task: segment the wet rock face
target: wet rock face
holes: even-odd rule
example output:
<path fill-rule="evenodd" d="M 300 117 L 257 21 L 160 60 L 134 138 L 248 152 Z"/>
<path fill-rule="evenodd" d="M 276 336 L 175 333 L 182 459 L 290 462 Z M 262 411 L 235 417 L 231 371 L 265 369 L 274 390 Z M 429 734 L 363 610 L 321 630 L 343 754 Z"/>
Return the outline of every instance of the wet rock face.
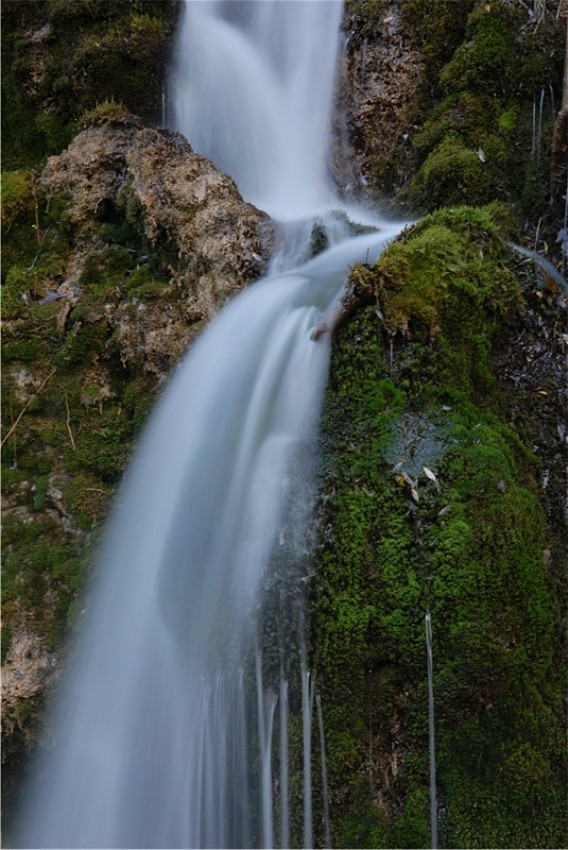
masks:
<path fill-rule="evenodd" d="M 553 551 L 545 550 L 544 556 L 554 581 L 558 583 L 560 596 L 564 594 L 566 581 L 565 556 L 568 545 L 568 493 L 566 489 L 566 470 L 568 458 L 568 432 L 566 426 L 566 412 L 568 408 L 568 386 L 566 380 L 566 362 L 568 354 L 568 296 L 551 282 L 549 287 L 539 269 L 530 268 L 518 274 L 525 277 L 527 304 L 523 319 L 496 358 L 495 369 L 499 377 L 503 412 L 541 461 L 542 467 L 540 483 L 553 543 Z"/>
<path fill-rule="evenodd" d="M 404 162 L 413 159 L 410 142 L 417 90 L 422 80 L 423 68 L 422 57 L 415 42 L 410 39 L 402 23 L 398 1 L 382 3 L 374 17 L 361 11 L 356 3 L 348 4 L 344 24 L 347 41 L 346 51 L 347 81 L 342 96 L 346 110 L 350 141 L 353 148 L 360 185 L 359 189 L 375 198 L 386 193 L 391 194 L 404 180 Z"/>
<path fill-rule="evenodd" d="M 30 700 L 42 694 L 47 684 L 54 679 L 56 671 L 55 655 L 46 651 L 39 638 L 31 631 L 21 627 L 12 637 L 10 648 L 2 669 L 2 709 L 5 733 L 9 738 L 18 728 L 26 737 L 25 712 L 21 711 L 22 702 Z"/>

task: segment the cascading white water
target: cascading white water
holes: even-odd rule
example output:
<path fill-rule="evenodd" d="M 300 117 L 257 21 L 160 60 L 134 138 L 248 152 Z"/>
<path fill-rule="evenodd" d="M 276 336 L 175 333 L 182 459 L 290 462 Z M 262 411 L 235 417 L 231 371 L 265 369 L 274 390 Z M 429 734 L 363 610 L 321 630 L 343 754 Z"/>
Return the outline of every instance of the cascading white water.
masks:
<path fill-rule="evenodd" d="M 281 668 L 279 693 L 280 713 L 280 748 L 279 752 L 280 762 L 280 840 L 282 849 L 290 846 L 289 801 L 289 777 L 288 718 L 289 711 L 288 692 L 288 683 L 284 677 L 284 673 Z"/>
<path fill-rule="evenodd" d="M 246 847 L 273 840 L 270 770 L 259 784 L 252 774 L 249 746 L 256 733 L 245 681 L 245 661 L 254 642 L 259 594 L 284 523 L 283 506 L 294 500 L 293 523 L 303 529 L 313 488 L 297 480 L 313 468 L 301 460 L 315 454 L 320 403 L 328 368 L 330 346 L 328 334 L 312 342 L 309 332 L 337 296 L 351 264 L 359 260 L 372 260 L 401 227 L 394 225 L 341 243 L 295 269 L 263 280 L 233 300 L 196 342 L 177 371 L 149 423 L 123 483 L 111 517 L 74 658 L 55 704 L 54 747 L 37 765 L 13 846 L 62 848 L 177 847 Z M 187 2 L 178 44 L 177 113 L 191 142 L 232 173 L 247 196 L 284 218 L 292 209 L 304 218 L 333 199 L 326 175 L 326 155 L 341 2 Z M 257 730 L 267 765 L 277 695 L 258 696 Z M 280 807 L 282 837 L 288 835 L 288 798 Z M 282 758 L 287 760 L 287 735 L 281 729 Z M 281 698 L 286 698 L 280 717 L 287 718 L 287 690 L 281 685 Z"/>
<path fill-rule="evenodd" d="M 278 220 L 301 219 L 336 200 L 327 169 L 330 111 L 335 82 L 339 30 L 343 4 L 334 0 L 303 1 L 287 0 L 227 3 L 222 0 L 203 0 L 185 4 L 177 53 L 177 80 L 174 105 L 177 127 L 187 136 L 197 152 L 202 153 L 235 179 L 243 196 Z"/>

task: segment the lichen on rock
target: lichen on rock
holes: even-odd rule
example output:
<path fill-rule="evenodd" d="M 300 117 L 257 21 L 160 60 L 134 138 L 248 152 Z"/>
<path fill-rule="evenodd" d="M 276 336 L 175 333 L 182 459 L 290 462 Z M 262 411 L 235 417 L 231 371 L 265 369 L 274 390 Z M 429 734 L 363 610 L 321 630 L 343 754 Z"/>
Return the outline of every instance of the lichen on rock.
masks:
<path fill-rule="evenodd" d="M 222 303 L 247 283 L 261 276 L 270 253 L 271 227 L 266 216 L 242 200 L 233 181 L 219 172 L 203 157 L 194 153 L 183 135 L 167 130 L 112 125 L 88 128 L 79 134 L 64 153 L 49 160 L 41 176 L 41 183 L 49 195 L 56 195 L 67 203 L 75 238 L 84 256 L 86 247 L 96 247 L 98 237 L 128 241 L 128 227 L 139 240 L 146 239 L 148 251 L 159 249 L 168 277 L 167 283 L 177 295 L 178 308 L 184 307 L 188 320 L 211 319 Z M 148 264 L 148 255 L 132 256 L 131 268 L 125 270 L 130 276 Z M 151 310 L 153 319 L 159 324 L 159 310 Z M 76 279 L 80 268 L 76 262 L 73 269 Z M 75 281 L 67 279 L 66 289 Z"/>

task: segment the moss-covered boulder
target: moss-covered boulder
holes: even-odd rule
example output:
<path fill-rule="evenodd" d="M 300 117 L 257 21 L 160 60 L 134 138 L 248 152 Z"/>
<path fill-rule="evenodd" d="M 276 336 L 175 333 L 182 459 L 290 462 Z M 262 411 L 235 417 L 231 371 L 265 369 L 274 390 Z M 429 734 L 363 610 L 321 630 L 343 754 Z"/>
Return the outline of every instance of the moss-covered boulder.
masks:
<path fill-rule="evenodd" d="M 430 610 L 433 630 L 439 829 L 443 847 L 552 847 L 565 842 L 563 809 L 565 751 L 562 736 L 562 635 L 559 624 L 563 528 L 547 524 L 547 496 L 542 487 L 542 463 L 503 414 L 504 380 L 494 366 L 537 302 L 530 282 L 525 290 L 513 272 L 516 260 L 499 235 L 491 210 L 460 208 L 431 215 L 393 242 L 374 266 L 353 269 L 359 293 L 367 287 L 369 305 L 337 333 L 323 423 L 324 479 L 320 573 L 311 585 L 311 640 L 325 717 L 334 845 L 356 847 L 429 847 L 429 789 L 428 711 L 425 615 Z M 553 328 L 559 317 L 558 296 L 538 319 Z M 555 382 L 561 408 L 562 382 L 550 360 L 548 393 Z M 563 344 L 559 325 L 549 340 L 549 351 Z M 550 415 L 542 405 L 537 415 L 543 421 Z"/>

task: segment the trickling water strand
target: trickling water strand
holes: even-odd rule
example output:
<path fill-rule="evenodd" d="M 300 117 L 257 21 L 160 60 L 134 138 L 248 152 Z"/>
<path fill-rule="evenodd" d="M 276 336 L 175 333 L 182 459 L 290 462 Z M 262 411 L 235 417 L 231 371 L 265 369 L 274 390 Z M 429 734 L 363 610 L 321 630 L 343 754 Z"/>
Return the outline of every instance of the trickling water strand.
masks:
<path fill-rule="evenodd" d="M 277 699 L 276 695 L 270 690 L 264 691 L 262 679 L 261 654 L 257 649 L 256 656 L 256 677 L 259 743 L 261 762 L 261 796 L 262 818 L 262 847 L 268 849 L 274 847 L 273 834 L 273 808 L 272 785 L 272 740 L 273 722 Z"/>
<path fill-rule="evenodd" d="M 324 847 L 331 850 L 331 837 L 327 772 L 325 737 L 321 699 L 320 695 L 316 694 L 316 700 L 320 740 L 321 765 L 322 781 L 322 791 L 324 818 Z"/>
<path fill-rule="evenodd" d="M 540 162 L 542 142 L 542 134 L 544 111 L 547 89 L 542 88 L 540 94 L 538 106 L 538 119 L 537 116 L 537 102 L 533 100 L 532 121 L 532 139 L 531 154 L 538 167 Z M 552 117 L 556 114 L 555 109 L 554 91 L 551 85 L 548 85 L 548 92 L 550 96 L 551 112 Z"/>
<path fill-rule="evenodd" d="M 428 678 L 429 722 L 429 751 L 430 773 L 430 810 L 431 832 L 431 846 L 432 850 L 437 850 L 438 845 L 437 826 L 437 797 L 436 774 L 435 737 L 434 709 L 433 678 L 432 633 L 430 612 L 427 612 L 425 619 L 425 625 L 427 652 Z"/>
<path fill-rule="evenodd" d="M 549 84 L 549 90 L 551 102 L 551 112 L 552 116 L 556 116 L 556 108 L 555 103 L 554 92 L 552 84 Z"/>
<path fill-rule="evenodd" d="M 280 704 L 280 810 L 281 825 L 280 846 L 284 848 L 290 847 L 289 795 L 289 765 L 288 742 L 288 715 L 289 711 L 288 694 L 288 683 L 281 672 L 279 700 Z"/>
<path fill-rule="evenodd" d="M 304 804 L 304 848 L 312 848 L 313 844 L 312 784 L 311 773 L 311 745 L 312 723 L 314 688 L 313 675 L 307 668 L 305 643 L 302 643 L 301 650 L 302 703 L 303 727 L 303 754 L 304 788 L 303 800 Z"/>
<path fill-rule="evenodd" d="M 542 135 L 542 128 L 543 112 L 545 93 L 544 87 L 541 91 L 540 97 L 538 119 L 538 124 L 536 146 L 536 163 L 538 167 L 540 160 L 541 145 Z"/>

